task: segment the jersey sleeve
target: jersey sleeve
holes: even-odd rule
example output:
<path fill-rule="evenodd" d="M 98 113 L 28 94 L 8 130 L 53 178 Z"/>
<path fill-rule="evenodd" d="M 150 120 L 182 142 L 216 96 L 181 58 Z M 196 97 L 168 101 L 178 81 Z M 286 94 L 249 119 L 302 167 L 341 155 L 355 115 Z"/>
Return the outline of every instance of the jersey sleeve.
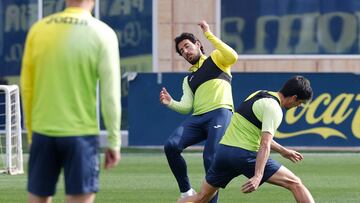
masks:
<path fill-rule="evenodd" d="M 121 145 L 120 133 L 121 111 L 120 99 L 121 95 L 121 89 L 120 64 L 118 42 L 117 38 L 114 32 L 111 30 L 107 36 L 105 37 L 99 57 L 99 63 L 98 70 L 100 81 L 101 108 L 105 126 L 108 132 L 108 140 L 109 148 L 115 150 L 119 150 Z"/>
<path fill-rule="evenodd" d="M 282 120 L 283 114 L 281 109 L 277 102 L 273 99 L 263 99 L 268 101 L 265 106 L 264 104 L 262 119 L 262 127 L 261 131 L 264 132 L 268 132 L 274 136 L 276 131 L 278 128 Z"/>
<path fill-rule="evenodd" d="M 179 113 L 184 114 L 188 114 L 192 109 L 193 105 L 193 101 L 194 97 L 189 85 L 187 81 L 187 77 L 185 77 L 183 81 L 183 85 L 182 86 L 183 90 L 183 94 L 180 101 L 176 101 L 172 99 L 169 105 L 167 106 L 171 109 Z"/>
<path fill-rule="evenodd" d="M 33 46 L 32 43 L 34 30 L 36 29 L 36 25 L 34 25 L 30 30 L 28 35 L 26 39 L 23 57 L 21 70 L 20 83 L 22 99 L 23 108 L 24 110 L 24 114 L 25 126 L 27 131 L 27 135 L 28 143 L 31 144 L 32 140 L 32 124 L 31 119 L 32 115 L 32 106 L 34 83 L 34 65 L 32 60 L 31 59 Z"/>
<path fill-rule="evenodd" d="M 213 59 L 215 64 L 221 68 L 224 72 L 230 73 L 229 69 L 230 69 L 233 64 L 235 64 L 238 58 L 238 53 L 237 55 L 236 51 L 219 39 L 212 33 L 208 31 L 204 33 L 206 38 L 211 42 L 215 49 L 211 54 L 212 59 Z"/>

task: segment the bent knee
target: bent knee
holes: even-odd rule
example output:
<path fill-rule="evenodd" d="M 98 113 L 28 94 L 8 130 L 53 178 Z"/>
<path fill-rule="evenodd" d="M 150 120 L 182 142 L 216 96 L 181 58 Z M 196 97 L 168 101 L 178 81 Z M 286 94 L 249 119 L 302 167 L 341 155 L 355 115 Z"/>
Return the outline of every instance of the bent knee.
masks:
<path fill-rule="evenodd" d="M 165 153 L 170 152 L 168 151 L 173 151 L 174 147 L 173 143 L 171 141 L 167 140 L 164 145 L 164 149 Z"/>
<path fill-rule="evenodd" d="M 215 194 L 200 192 L 197 194 L 196 193 L 197 199 L 196 197 L 196 202 L 205 203 L 207 203 Z"/>
<path fill-rule="evenodd" d="M 175 153 L 173 152 L 177 153 L 181 153 L 183 150 L 178 144 L 170 140 L 167 140 L 165 144 L 164 145 L 164 150 L 166 154 Z"/>
<path fill-rule="evenodd" d="M 296 190 L 300 188 L 304 187 L 304 186 L 300 178 L 296 176 L 292 177 L 291 179 L 287 180 L 285 184 L 286 184 L 285 187 L 291 190 Z"/>

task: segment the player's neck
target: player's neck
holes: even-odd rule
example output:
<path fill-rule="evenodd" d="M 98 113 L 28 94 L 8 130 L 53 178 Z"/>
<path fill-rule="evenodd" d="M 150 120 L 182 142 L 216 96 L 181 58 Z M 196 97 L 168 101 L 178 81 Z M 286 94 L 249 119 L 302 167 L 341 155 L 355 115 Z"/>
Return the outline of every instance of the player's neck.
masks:
<path fill-rule="evenodd" d="M 280 92 L 277 92 L 278 95 L 280 99 L 280 106 L 283 107 L 284 105 L 285 99 L 284 95 Z"/>
<path fill-rule="evenodd" d="M 94 5 L 94 1 L 82 1 L 68 0 L 67 3 L 67 7 L 76 7 L 81 8 L 90 12 L 93 10 Z"/>

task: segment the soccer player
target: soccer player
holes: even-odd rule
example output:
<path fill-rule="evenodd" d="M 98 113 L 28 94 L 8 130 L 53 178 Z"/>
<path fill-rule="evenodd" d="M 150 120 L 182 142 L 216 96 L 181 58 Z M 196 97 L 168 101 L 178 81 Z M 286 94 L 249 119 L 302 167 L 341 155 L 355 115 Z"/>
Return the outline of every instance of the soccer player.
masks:
<path fill-rule="evenodd" d="M 215 159 L 207 173 L 200 192 L 193 196 L 180 199 L 178 203 L 188 202 L 201 203 L 205 203 L 214 196 L 220 187 L 224 189 L 230 181 L 237 176 L 244 175 L 249 178 L 241 188 L 242 192 L 246 193 L 250 193 L 258 189 L 261 184 L 266 182 L 283 187 L 291 191 L 298 203 L 311 203 L 315 201 L 308 189 L 302 184 L 301 180 L 288 169 L 269 157 L 270 149 L 272 149 L 279 153 L 284 157 L 294 162 L 302 161 L 303 157 L 300 153 L 282 146 L 273 140 L 274 134 L 281 122 L 283 115 L 281 108 L 289 109 L 308 102 L 312 96 L 312 89 L 308 80 L 301 76 L 295 76 L 288 80 L 279 92 L 265 91 L 258 91 L 250 95 L 240 106 L 236 111 L 221 141 L 216 153 Z"/>
<path fill-rule="evenodd" d="M 179 102 L 172 99 L 172 98 L 165 88 L 162 88 L 160 95 L 160 102 L 173 110 L 183 114 L 186 114 L 193 110 L 192 115 L 185 120 L 172 134 L 165 143 L 164 148 L 169 165 L 177 181 L 182 196 L 193 195 L 195 192 L 191 187 L 187 173 L 187 167 L 184 158 L 180 155 L 184 149 L 190 146 L 205 140 L 203 156 L 205 171 L 207 171 L 213 159 L 215 149 L 220 139 L 223 135 L 230 121 L 232 115 L 233 105 L 231 82 L 232 77 L 230 70 L 231 66 L 237 61 L 237 54 L 234 50 L 219 39 L 210 31 L 209 26 L 206 21 L 201 21 L 199 25 L 205 36 L 212 44 L 216 50 L 211 52 L 210 57 L 205 56 L 201 42 L 192 33 L 183 33 L 179 36 L 175 38 L 176 50 L 180 55 L 192 65 L 189 69 L 190 73 L 184 78 L 182 86 L 183 90 L 183 94 Z M 213 202 L 217 202 L 215 197 Z"/>
<path fill-rule="evenodd" d="M 49 16 L 33 25 L 28 33 L 23 60 L 21 76 L 21 86 L 25 115 L 26 128 L 28 132 L 28 137 L 31 144 L 29 161 L 28 182 L 29 202 L 51 202 L 56 189 L 56 185 L 61 170 L 64 171 L 66 202 L 86 203 L 93 202 L 98 189 L 99 163 L 99 143 L 98 138 L 99 128 L 97 118 L 97 85 L 99 81 L 102 112 L 108 134 L 109 145 L 105 150 L 105 169 L 116 166 L 120 159 L 120 116 L 121 112 L 120 99 L 120 66 L 117 36 L 111 28 L 91 15 L 96 0 L 66 0 L 67 8 L 63 11 Z"/>

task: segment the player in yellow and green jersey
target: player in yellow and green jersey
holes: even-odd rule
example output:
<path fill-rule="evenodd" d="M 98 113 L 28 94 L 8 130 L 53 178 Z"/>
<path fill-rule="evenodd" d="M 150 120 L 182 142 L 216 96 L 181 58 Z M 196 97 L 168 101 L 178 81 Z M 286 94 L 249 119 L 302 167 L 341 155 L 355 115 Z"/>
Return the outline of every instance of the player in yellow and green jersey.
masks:
<path fill-rule="evenodd" d="M 175 39 L 176 46 L 176 51 L 186 60 L 192 65 L 189 70 L 189 75 L 184 78 L 182 86 L 183 90 L 183 95 L 179 102 L 172 99 L 164 87 L 160 93 L 160 102 L 171 109 L 181 113 L 186 114 L 192 111 L 192 115 L 183 122 L 169 137 L 164 146 L 166 156 L 170 167 L 177 181 L 182 196 L 193 195 L 194 191 L 191 187 L 187 172 L 186 162 L 181 155 L 182 151 L 189 146 L 205 141 L 203 156 L 205 171 L 208 170 L 213 160 L 216 148 L 228 125 L 232 116 L 233 106 L 231 83 L 231 67 L 237 60 L 238 55 L 234 50 L 219 39 L 210 31 L 209 26 L 205 21 L 201 21 L 199 25 L 207 39 L 211 42 L 215 49 L 208 57 L 204 55 L 204 51 L 200 41 L 192 33 L 183 33 Z M 211 202 L 217 202 L 217 196 Z"/>
<path fill-rule="evenodd" d="M 286 188 L 292 192 L 297 203 L 313 203 L 314 199 L 308 189 L 302 184 L 301 180 L 288 169 L 269 157 L 270 149 L 274 150 L 279 153 L 284 157 L 294 162 L 302 161 L 303 157 L 300 153 L 282 146 L 273 140 L 275 133 L 281 122 L 283 115 L 281 107 L 288 109 L 298 106 L 309 101 L 312 96 L 312 89 L 308 80 L 301 76 L 295 76 L 288 80 L 279 92 L 265 91 L 258 91 L 250 95 L 240 106 L 236 111 L 218 147 L 215 158 L 210 168 L 207 172 L 205 180 L 202 185 L 200 193 L 179 200 L 178 203 L 190 202 L 197 203 L 205 203 L 213 197 L 220 187 L 224 189 L 232 179 L 240 175 L 244 175 L 249 178 L 241 188 L 242 192 L 246 193 L 250 193 L 258 189 L 261 184 L 266 182 Z"/>
<path fill-rule="evenodd" d="M 121 113 L 120 98 L 120 68 L 117 36 L 111 28 L 91 15 L 96 0 L 66 0 L 67 7 L 64 11 L 46 17 L 33 25 L 27 36 L 21 74 L 21 87 L 27 133 L 31 144 L 28 174 L 28 182 L 29 202 L 50 202 L 52 197 L 55 193 L 56 184 L 61 170 L 64 170 L 65 190 L 68 202 L 93 202 L 98 189 L 99 161 L 98 137 L 99 131 L 97 109 L 97 87 L 99 83 L 101 104 L 103 116 L 108 133 L 109 145 L 105 151 L 105 168 L 110 168 L 117 165 L 120 158 L 120 117 Z"/>

